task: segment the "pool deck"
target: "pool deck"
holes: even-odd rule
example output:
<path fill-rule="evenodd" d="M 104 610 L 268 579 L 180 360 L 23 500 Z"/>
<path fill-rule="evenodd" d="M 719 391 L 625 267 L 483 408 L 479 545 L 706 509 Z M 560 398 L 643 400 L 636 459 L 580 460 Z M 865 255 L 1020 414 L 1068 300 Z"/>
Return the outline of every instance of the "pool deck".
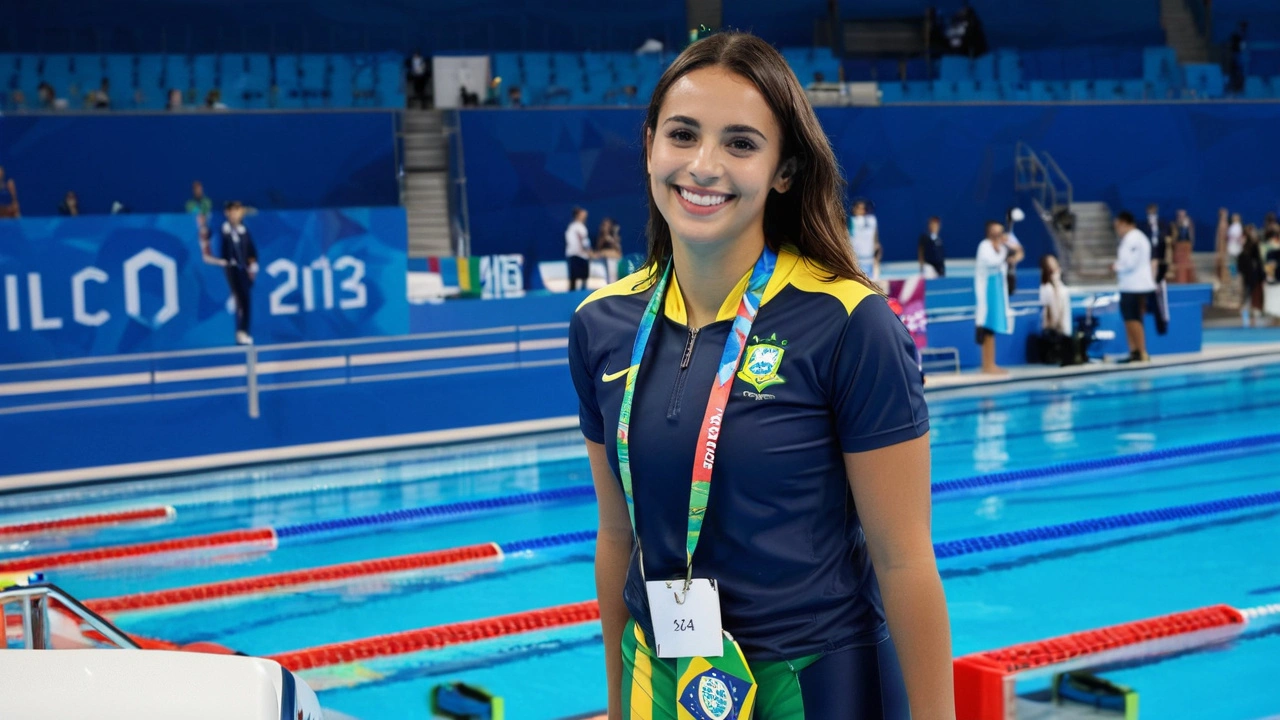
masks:
<path fill-rule="evenodd" d="M 971 370 L 958 374 L 931 372 L 926 379 L 926 391 L 930 392 L 1006 385 L 1098 375 L 1197 365 L 1208 363 L 1275 355 L 1280 361 L 1280 327 L 1245 328 L 1235 327 L 1206 328 L 1204 345 L 1200 352 L 1154 356 L 1146 363 L 1093 362 L 1083 365 L 1063 367 L 1040 365 L 1008 366 L 1008 375 L 994 375 Z"/>

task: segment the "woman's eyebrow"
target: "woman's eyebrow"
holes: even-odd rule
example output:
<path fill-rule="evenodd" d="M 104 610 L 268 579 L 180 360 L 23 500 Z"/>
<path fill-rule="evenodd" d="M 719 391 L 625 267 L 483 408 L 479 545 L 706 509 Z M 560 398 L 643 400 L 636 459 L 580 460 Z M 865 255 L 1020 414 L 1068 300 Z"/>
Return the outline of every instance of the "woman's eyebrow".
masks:
<path fill-rule="evenodd" d="M 738 133 L 753 134 L 757 136 L 762 140 L 767 140 L 765 134 L 752 126 L 743 124 L 735 124 L 724 127 L 722 133 Z M 689 116 L 677 115 L 667 118 L 663 124 L 676 123 L 686 125 L 696 129 L 700 129 L 701 125 L 699 121 Z"/>

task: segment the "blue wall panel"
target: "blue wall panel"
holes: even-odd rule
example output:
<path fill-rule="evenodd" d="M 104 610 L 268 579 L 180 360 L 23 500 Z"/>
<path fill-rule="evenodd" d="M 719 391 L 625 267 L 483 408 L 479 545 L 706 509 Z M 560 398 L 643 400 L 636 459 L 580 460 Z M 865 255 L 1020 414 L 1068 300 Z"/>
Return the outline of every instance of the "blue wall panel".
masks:
<path fill-rule="evenodd" d="M 192 215 L 131 215 L 0 221 L 0 363 L 231 345 L 234 327 L 223 268 L 202 262 Z M 262 212 L 246 220 L 259 251 L 260 272 L 253 290 L 253 333 L 258 344 L 406 333 L 408 326 L 405 267 L 407 238 L 404 211 L 399 208 L 360 208 L 343 210 Z M 212 251 L 220 253 L 216 237 Z"/>
<path fill-rule="evenodd" d="M 294 209 L 399 205 L 393 115 L 389 112 L 343 112 L 339 113 L 277 113 L 145 115 L 84 115 L 0 116 L 0 164 L 16 182 L 24 216 L 54 215 L 67 190 L 76 191 L 82 213 L 106 214 L 117 200 L 134 212 L 152 213 L 181 212 L 194 180 L 201 180 L 215 204 L 235 198 L 260 209 Z"/>
<path fill-rule="evenodd" d="M 1030 211 L 1030 200 L 1014 196 L 1014 151 L 1018 140 L 1052 153 L 1072 181 L 1077 201 L 1102 201 L 1140 214 L 1148 202 L 1158 202 L 1169 217 L 1175 207 L 1186 207 L 1197 224 L 1197 250 L 1212 250 L 1217 208 L 1226 205 L 1258 223 L 1265 212 L 1280 209 L 1280 177 L 1265 163 L 1241 163 L 1240 158 L 1280 156 L 1280 103 L 1233 104 L 1165 104 L 928 106 L 821 109 L 818 113 L 849 179 L 850 197 L 865 196 L 874 202 L 888 261 L 909 259 L 915 256 L 915 241 L 929 215 L 941 215 L 949 254 L 970 258 L 982 236 L 985 219 L 1000 218 L 1015 201 Z M 621 221 L 625 251 L 642 252 L 647 209 L 640 154 L 641 109 L 466 111 L 462 115 L 473 254 L 523 253 L 527 264 L 563 257 L 563 235 L 573 205 L 587 207 L 591 234 L 605 214 Z M 1032 262 L 1051 245 L 1041 223 L 1033 217 L 1017 227 Z"/>

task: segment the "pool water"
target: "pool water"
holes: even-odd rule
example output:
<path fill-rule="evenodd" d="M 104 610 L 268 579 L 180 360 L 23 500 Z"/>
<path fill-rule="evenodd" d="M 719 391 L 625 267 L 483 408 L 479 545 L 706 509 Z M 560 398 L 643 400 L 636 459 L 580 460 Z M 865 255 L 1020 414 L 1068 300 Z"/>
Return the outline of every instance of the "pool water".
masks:
<path fill-rule="evenodd" d="M 1280 440 L 1162 460 L 1153 452 L 1273 433 L 1280 365 L 1255 360 L 1178 370 L 1169 369 L 1071 379 L 1052 385 L 930 392 L 934 482 L 1086 459 L 1137 458 L 1130 464 L 934 496 L 934 536 L 938 542 L 1280 490 Z M 254 527 L 282 525 L 589 485 L 589 467 L 575 431 L 509 440 L 0 496 L 0 524 L 160 504 L 177 508 L 172 521 L 18 540 L 0 538 L 0 559 Z M 1280 602 L 1280 504 L 941 559 L 956 655 L 1223 602 L 1241 608 Z M 113 616 L 126 632 L 178 642 L 213 641 L 253 654 L 268 654 L 406 630 L 520 612 L 594 598 L 591 542 L 510 555 L 505 559 Z M 591 623 L 303 673 L 336 718 L 426 718 L 430 687 L 452 679 L 477 683 L 506 698 L 508 717 L 557 720 L 601 710 L 606 702 L 599 624 Z M 278 548 L 179 555 L 52 570 L 49 578 L 84 600 L 487 542 L 507 542 L 595 528 L 595 506 L 588 494 L 567 500 L 466 513 L 441 519 L 282 539 Z M 1258 622 L 1228 645 L 1115 667 L 1106 676 L 1140 691 L 1143 718 L 1261 718 L 1280 712 L 1280 624 Z"/>

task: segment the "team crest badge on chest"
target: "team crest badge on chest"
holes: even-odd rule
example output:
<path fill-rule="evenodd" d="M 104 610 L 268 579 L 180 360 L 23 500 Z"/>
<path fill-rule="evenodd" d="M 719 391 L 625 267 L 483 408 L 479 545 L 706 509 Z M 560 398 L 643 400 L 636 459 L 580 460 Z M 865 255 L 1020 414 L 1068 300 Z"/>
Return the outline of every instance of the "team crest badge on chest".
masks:
<path fill-rule="evenodd" d="M 786 340 L 778 341 L 776 333 L 761 341 L 760 336 L 752 336 L 753 343 L 745 349 L 743 365 L 736 376 L 753 386 L 759 393 L 769 386 L 785 383 L 785 379 L 777 374 L 785 352 Z"/>

